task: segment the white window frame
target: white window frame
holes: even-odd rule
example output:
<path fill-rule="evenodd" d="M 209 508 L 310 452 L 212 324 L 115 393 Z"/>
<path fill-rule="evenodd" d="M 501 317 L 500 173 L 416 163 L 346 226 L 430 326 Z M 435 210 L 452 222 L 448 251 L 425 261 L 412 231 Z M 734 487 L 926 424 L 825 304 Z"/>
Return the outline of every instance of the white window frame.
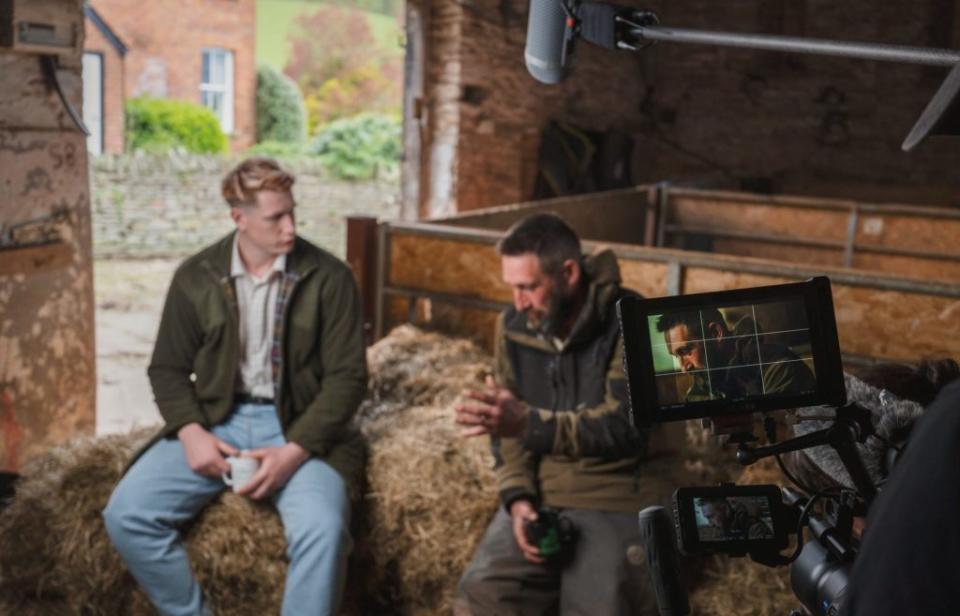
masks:
<path fill-rule="evenodd" d="M 104 94 L 105 82 L 104 55 L 99 52 L 83 52 L 83 119 L 90 132 L 87 141 L 87 147 L 89 152 L 94 155 L 101 155 L 104 151 Z"/>
<path fill-rule="evenodd" d="M 221 129 L 227 134 L 232 134 L 234 130 L 234 51 L 222 48 L 205 48 L 202 50 L 200 87 L 201 97 L 201 104 L 211 109 L 220 121 Z M 211 81 L 204 81 L 203 68 L 203 62 L 208 59 L 209 64 L 212 68 L 215 61 L 222 59 L 223 63 L 223 80 L 219 82 Z M 209 102 L 209 98 L 218 95 L 222 95 L 222 103 L 219 110 Z M 212 69 L 208 73 L 215 73 Z M 207 78 L 213 76 L 208 74 Z"/>

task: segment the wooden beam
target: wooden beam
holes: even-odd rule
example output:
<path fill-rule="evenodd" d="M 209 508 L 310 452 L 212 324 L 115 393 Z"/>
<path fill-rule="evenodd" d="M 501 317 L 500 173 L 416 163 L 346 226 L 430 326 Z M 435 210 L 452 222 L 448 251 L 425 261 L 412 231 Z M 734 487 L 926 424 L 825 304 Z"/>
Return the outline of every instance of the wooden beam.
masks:
<path fill-rule="evenodd" d="M 71 263 L 73 256 L 71 247 L 61 241 L 52 243 L 0 249 L 0 277 L 24 274 L 28 276 L 57 270 L 64 269 Z"/>

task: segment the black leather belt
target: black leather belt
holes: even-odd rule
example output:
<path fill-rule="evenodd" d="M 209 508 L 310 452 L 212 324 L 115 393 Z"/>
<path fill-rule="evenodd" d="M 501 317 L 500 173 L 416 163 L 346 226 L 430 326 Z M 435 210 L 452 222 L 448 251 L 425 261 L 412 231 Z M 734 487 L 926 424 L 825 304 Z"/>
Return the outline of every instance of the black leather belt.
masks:
<path fill-rule="evenodd" d="M 245 393 L 237 392 L 234 397 L 235 404 L 275 405 L 274 399 L 265 397 L 255 396 Z"/>

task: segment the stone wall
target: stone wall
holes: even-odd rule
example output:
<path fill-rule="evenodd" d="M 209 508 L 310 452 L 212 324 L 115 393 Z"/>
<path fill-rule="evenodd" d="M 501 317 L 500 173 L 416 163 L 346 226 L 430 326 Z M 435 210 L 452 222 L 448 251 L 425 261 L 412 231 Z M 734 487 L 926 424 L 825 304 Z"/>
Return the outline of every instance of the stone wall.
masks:
<path fill-rule="evenodd" d="M 94 234 L 94 252 L 97 257 L 186 256 L 234 229 L 220 192 L 220 180 L 238 161 L 233 158 L 180 155 L 172 154 L 167 156 L 101 156 L 91 160 L 91 182 Z M 315 160 L 301 159 L 282 163 L 298 177 L 293 191 L 298 204 L 296 212 L 299 233 L 342 258 L 345 254 L 345 216 L 356 215 L 395 218 L 399 210 L 399 183 L 395 180 L 349 182 L 331 178 Z"/>
<path fill-rule="evenodd" d="M 89 197 L 86 138 L 71 121 L 57 94 L 45 83 L 38 55 L 16 54 L 0 50 L 0 470 L 16 470 L 26 458 L 77 436 L 93 433 L 95 405 L 94 329 Z M 79 112 L 82 102 L 80 47 L 74 53 L 66 52 L 59 58 L 57 75 L 66 97 Z M 56 17 L 82 24 L 82 2 L 56 4 Z"/>
<path fill-rule="evenodd" d="M 541 132 L 551 118 L 589 130 L 625 132 L 635 140 L 632 164 L 634 183 L 664 180 L 722 188 L 760 187 L 773 192 L 938 204 L 960 204 L 960 150 L 957 139 L 930 139 L 908 155 L 899 145 L 947 73 L 946 69 L 662 42 L 638 53 L 608 51 L 580 42 L 571 75 L 559 86 L 543 86 L 527 74 L 523 58 L 528 0 L 478 0 L 465 4 L 449 0 L 429 3 L 434 15 L 456 15 L 460 23 L 431 29 L 425 71 L 428 109 L 435 110 L 455 99 L 460 111 L 446 114 L 457 122 L 456 154 L 446 169 L 454 175 L 451 202 L 459 211 L 526 200 L 532 195 Z M 701 0 L 619 0 L 655 11 L 666 26 L 955 48 L 960 40 L 954 0 L 911 0 L 831 2 L 824 0 L 747 0 L 727 4 Z M 424 140 L 424 150 L 450 143 L 450 128 L 433 125 Z M 448 84 L 452 65 L 460 77 L 456 89 Z M 430 212 L 444 210 L 440 204 L 429 203 Z M 459 11 L 445 11 L 446 4 L 462 7 Z"/>

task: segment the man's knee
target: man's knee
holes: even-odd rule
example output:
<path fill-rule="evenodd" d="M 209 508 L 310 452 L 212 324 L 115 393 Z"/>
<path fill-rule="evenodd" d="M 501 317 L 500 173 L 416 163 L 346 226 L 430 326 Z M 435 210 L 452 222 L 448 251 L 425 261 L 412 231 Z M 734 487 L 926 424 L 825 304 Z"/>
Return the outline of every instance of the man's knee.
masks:
<path fill-rule="evenodd" d="M 291 524 L 286 528 L 288 547 L 291 557 L 303 552 L 313 549 L 320 549 L 325 552 L 329 550 L 336 553 L 349 553 L 352 548 L 352 539 L 347 516 L 334 513 L 329 515 L 318 515 L 309 520 Z"/>
<path fill-rule="evenodd" d="M 106 506 L 101 512 L 107 532 L 114 539 L 127 533 L 143 527 L 148 522 L 144 519 L 142 506 L 127 492 L 122 489 L 122 483 L 113 492 Z"/>
<path fill-rule="evenodd" d="M 459 595 L 465 599 L 473 607 L 477 597 L 481 595 L 484 584 L 484 577 L 477 567 L 472 562 L 463 573 L 458 583 L 458 589 Z"/>

